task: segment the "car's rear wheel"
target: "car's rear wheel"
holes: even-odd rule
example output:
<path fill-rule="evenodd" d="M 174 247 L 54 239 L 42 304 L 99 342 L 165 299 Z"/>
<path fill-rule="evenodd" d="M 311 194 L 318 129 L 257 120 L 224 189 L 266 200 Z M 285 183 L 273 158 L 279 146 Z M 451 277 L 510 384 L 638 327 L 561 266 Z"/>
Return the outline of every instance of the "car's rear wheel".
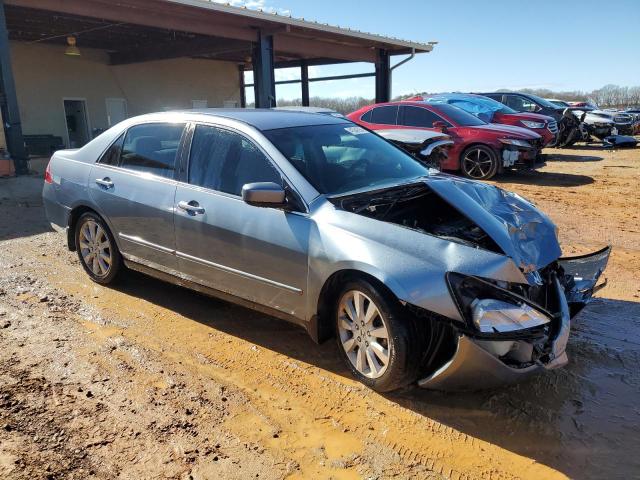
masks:
<path fill-rule="evenodd" d="M 461 156 L 460 166 L 462 174 L 468 178 L 479 180 L 486 180 L 492 178 L 496 173 L 498 169 L 498 159 L 496 153 L 489 147 L 482 145 L 475 145 L 466 149 Z"/>
<path fill-rule="evenodd" d="M 97 215 L 91 212 L 87 212 L 80 217 L 76 224 L 75 234 L 76 248 L 80 262 L 87 273 L 93 281 L 102 284 L 108 284 L 114 281 L 122 269 L 122 258 L 110 230 L 102 219 Z"/>
<path fill-rule="evenodd" d="M 397 301 L 388 293 L 365 280 L 355 280 L 347 283 L 337 297 L 337 302 L 335 307 L 336 335 L 341 356 L 352 373 L 358 380 L 376 391 L 385 392 L 399 388 L 415 381 L 420 370 L 421 358 L 421 336 L 416 334 L 414 320 L 407 316 L 403 316 Z"/>

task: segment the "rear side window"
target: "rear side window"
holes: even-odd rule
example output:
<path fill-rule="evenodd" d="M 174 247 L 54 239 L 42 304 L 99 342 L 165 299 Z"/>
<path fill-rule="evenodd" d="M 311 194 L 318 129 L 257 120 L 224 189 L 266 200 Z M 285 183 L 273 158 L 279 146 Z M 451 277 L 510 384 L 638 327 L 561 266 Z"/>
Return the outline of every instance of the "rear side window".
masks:
<path fill-rule="evenodd" d="M 261 152 L 255 144 L 240 134 L 212 126 L 198 125 L 195 130 L 192 142 L 189 163 L 189 183 L 195 185 L 231 194 L 240 196 L 244 184 L 256 182 L 274 182 L 282 185 L 282 179 L 279 173 L 268 158 Z"/>
<path fill-rule="evenodd" d="M 401 109 L 401 124 L 405 126 L 410 126 L 426 128 L 432 128 L 435 121 L 443 121 L 443 119 L 427 109 L 413 106 L 403 106 Z"/>
<path fill-rule="evenodd" d="M 398 105 L 394 106 L 383 106 L 374 108 L 371 112 L 371 123 L 379 124 L 396 125 L 397 119 L 398 109 Z"/>
<path fill-rule="evenodd" d="M 173 178 L 176 164 L 176 158 L 185 124 L 163 123 L 150 123 L 131 127 L 127 132 L 123 143 L 120 166 L 132 170 L 149 173 L 167 178 Z"/>
<path fill-rule="evenodd" d="M 499 93 L 496 93 L 492 94 L 482 94 L 482 95 L 500 102 L 502 102 L 502 100 L 503 94 Z"/>
<path fill-rule="evenodd" d="M 122 134 L 107 150 L 102 156 L 99 160 L 99 163 L 107 165 L 118 166 L 121 155 L 124 138 L 126 134 Z"/>
<path fill-rule="evenodd" d="M 372 114 L 372 110 L 368 110 L 365 114 L 361 116 L 361 119 L 362 121 L 370 123 L 371 121 Z"/>

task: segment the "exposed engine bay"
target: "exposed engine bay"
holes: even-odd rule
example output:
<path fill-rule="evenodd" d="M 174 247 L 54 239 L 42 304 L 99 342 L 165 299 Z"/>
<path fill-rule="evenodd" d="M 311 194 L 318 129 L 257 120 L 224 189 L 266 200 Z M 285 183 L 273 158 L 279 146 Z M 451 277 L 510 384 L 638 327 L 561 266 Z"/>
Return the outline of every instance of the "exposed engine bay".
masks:
<path fill-rule="evenodd" d="M 448 240 L 474 247 L 482 248 L 499 253 L 503 253 L 496 243 L 477 225 L 434 192 L 423 183 L 408 187 L 405 186 L 365 195 L 359 195 L 342 199 L 340 205 L 343 209 L 375 219 L 397 224 Z"/>
<path fill-rule="evenodd" d="M 443 133 L 417 129 L 382 129 L 375 132 L 377 134 L 387 139 L 413 156 L 427 167 L 440 170 L 442 163 L 448 158 L 448 150 L 452 147 L 454 143 L 450 136 Z"/>

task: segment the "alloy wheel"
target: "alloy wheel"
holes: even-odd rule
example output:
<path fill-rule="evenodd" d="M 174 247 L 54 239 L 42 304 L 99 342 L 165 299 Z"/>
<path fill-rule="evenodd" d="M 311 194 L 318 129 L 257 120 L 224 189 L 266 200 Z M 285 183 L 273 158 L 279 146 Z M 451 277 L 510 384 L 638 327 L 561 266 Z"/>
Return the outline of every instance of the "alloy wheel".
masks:
<path fill-rule="evenodd" d="M 369 378 L 377 378 L 383 375 L 387 369 L 390 359 L 390 352 L 389 331 L 384 318 L 379 309 L 368 296 L 357 290 L 350 290 L 344 294 L 340 300 L 338 311 L 338 331 L 340 338 L 340 342 L 351 363 L 359 373 Z"/>
<path fill-rule="evenodd" d="M 484 179 L 491 173 L 493 166 L 493 160 L 490 154 L 486 151 L 482 149 L 476 148 L 468 151 L 464 156 L 462 164 L 465 174 L 469 177 L 476 179 Z"/>
<path fill-rule="evenodd" d="M 112 263 L 112 250 L 110 242 L 106 232 L 103 227 L 93 220 L 87 220 L 81 227 L 79 235 L 79 243 L 80 253 L 85 264 L 96 277 L 106 277 L 109 273 Z"/>

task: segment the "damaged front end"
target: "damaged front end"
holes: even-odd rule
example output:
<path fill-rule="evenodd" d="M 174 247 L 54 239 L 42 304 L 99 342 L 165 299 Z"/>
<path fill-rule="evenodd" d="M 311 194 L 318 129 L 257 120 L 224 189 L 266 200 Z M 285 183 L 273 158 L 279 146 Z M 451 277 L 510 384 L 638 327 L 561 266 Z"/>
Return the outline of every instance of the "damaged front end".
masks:
<path fill-rule="evenodd" d="M 448 151 L 455 144 L 450 136 L 443 133 L 417 129 L 382 129 L 375 132 L 377 134 L 388 140 L 409 153 L 426 166 L 433 169 L 441 170 L 442 163 L 446 161 L 448 157 Z"/>
<path fill-rule="evenodd" d="M 509 282 L 492 278 L 493 271 L 470 275 L 453 266 L 442 274 L 459 315 L 435 313 L 437 305 L 407 301 L 405 306 L 414 316 L 427 318 L 431 325 L 423 367 L 424 377 L 417 383 L 424 388 L 448 390 L 483 389 L 514 382 L 541 370 L 559 368 L 567 363 L 566 347 L 572 318 L 602 286 L 598 282 L 608 262 L 610 246 L 592 254 L 562 259 L 555 225 L 529 202 L 517 195 L 486 184 L 458 179 L 437 173 L 418 183 L 378 191 L 341 197 L 333 201 L 343 209 L 382 221 L 397 224 L 441 239 L 471 247 L 463 258 L 455 259 L 459 268 L 474 260 L 474 251 L 483 250 L 505 255 L 518 267 L 522 279 Z"/>
<path fill-rule="evenodd" d="M 540 166 L 540 153 L 542 146 L 542 141 L 510 139 L 505 138 L 500 140 L 502 145 L 501 154 L 501 165 L 502 169 L 508 168 L 523 169 L 531 169 Z"/>
<path fill-rule="evenodd" d="M 537 281 L 533 284 L 512 284 L 449 272 L 446 276 L 451 293 L 465 322 L 461 324 L 452 323 L 456 345 L 451 358 L 418 382 L 421 387 L 442 390 L 468 390 L 489 388 L 519 381 L 537 372 L 562 367 L 568 362 L 566 347 L 569 335 L 571 318 L 590 300 L 592 295 L 606 284 L 596 285 L 606 266 L 610 252 L 610 246 L 595 253 L 578 257 L 560 259 L 536 273 Z"/>

